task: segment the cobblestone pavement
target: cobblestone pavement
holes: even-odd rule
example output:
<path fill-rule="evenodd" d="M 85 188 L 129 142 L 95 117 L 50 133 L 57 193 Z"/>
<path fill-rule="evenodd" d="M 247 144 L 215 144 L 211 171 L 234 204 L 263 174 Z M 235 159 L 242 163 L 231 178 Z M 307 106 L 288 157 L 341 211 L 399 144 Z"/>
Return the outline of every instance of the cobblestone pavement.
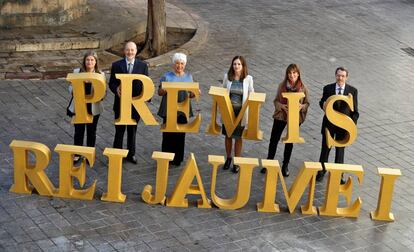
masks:
<path fill-rule="evenodd" d="M 277 83 L 281 81 L 286 66 L 292 62 L 300 64 L 304 82 L 310 87 L 311 105 L 307 120 L 300 129 L 306 143 L 295 145 L 291 165 L 291 176 L 286 180 L 290 186 L 303 161 L 318 161 L 320 148 L 322 112 L 317 105 L 324 84 L 334 81 L 334 69 L 340 64 L 350 69 L 349 82 L 359 89 L 360 120 L 358 126 L 359 133 L 356 143 L 346 149 L 346 163 L 363 165 L 365 173 L 363 184 L 355 187 L 353 198 L 361 196 L 363 203 L 359 219 L 312 216 L 301 215 L 298 209 L 291 215 L 287 211 L 284 197 L 279 189 L 276 199 L 281 207 L 281 214 L 257 213 L 254 205 L 261 200 L 264 179 L 257 168 L 254 173 L 251 196 L 248 204 L 240 210 L 199 209 L 192 205 L 185 209 L 146 205 L 139 198 L 144 185 L 155 183 L 155 162 L 150 158 L 153 151 L 160 150 L 161 138 L 159 128 L 139 124 L 137 137 L 138 165 L 124 164 L 122 189 L 127 196 L 126 204 L 104 203 L 98 199 L 106 191 L 107 161 L 102 154 L 103 148 L 111 146 L 114 133 L 112 106 L 112 94 L 108 93 L 105 103 L 106 110 L 99 121 L 97 143 L 97 163 L 88 173 L 87 187 L 93 179 L 98 179 L 96 195 L 92 201 L 67 200 L 30 195 L 13 194 L 8 191 L 13 181 L 12 155 L 8 146 L 13 139 L 40 141 L 53 150 L 57 143 L 72 144 L 73 127 L 64 113 L 68 101 L 67 84 L 64 80 L 42 81 L 0 81 L 0 159 L 0 250 L 13 251 L 41 251 L 78 250 L 82 251 L 205 250 L 322 251 L 366 250 L 371 251 L 413 251 L 414 219 L 413 166 L 414 162 L 413 145 L 414 110 L 410 98 L 413 92 L 414 60 L 409 48 L 414 48 L 414 1 L 368 1 L 264 1 L 217 1 L 174 0 L 176 5 L 199 15 L 209 23 L 210 34 L 205 47 L 189 57 L 188 69 L 200 84 L 203 95 L 195 107 L 204 116 L 200 134 L 187 134 L 186 156 L 191 151 L 195 153 L 206 190 L 209 196 L 211 166 L 207 163 L 207 154 L 224 154 L 223 136 L 212 136 L 204 134 L 210 115 L 211 100 L 208 94 L 209 86 L 218 84 L 235 54 L 247 56 L 250 74 L 254 76 L 256 92 L 267 92 L 267 100 L 261 111 L 261 128 L 266 133 L 262 142 L 244 142 L 243 156 L 265 158 L 272 121 L 272 101 Z M 380 180 L 376 171 L 377 167 L 400 168 L 403 174 L 396 183 L 392 208 L 397 220 L 392 223 L 372 221 L 368 213 L 376 208 Z M 219 171 L 217 191 L 223 197 L 232 197 L 238 177 L 227 171 Z M 58 185 L 58 157 L 54 152 L 47 172 L 54 185 Z M 323 204 L 326 179 L 316 187 L 314 206 Z M 181 169 L 175 167 L 170 170 L 168 194 L 170 194 Z M 151 76 L 156 83 L 168 65 L 151 70 Z M 160 98 L 154 97 L 150 109 L 155 112 L 160 102 Z M 277 157 L 280 161 L 283 147 L 279 144 Z"/>

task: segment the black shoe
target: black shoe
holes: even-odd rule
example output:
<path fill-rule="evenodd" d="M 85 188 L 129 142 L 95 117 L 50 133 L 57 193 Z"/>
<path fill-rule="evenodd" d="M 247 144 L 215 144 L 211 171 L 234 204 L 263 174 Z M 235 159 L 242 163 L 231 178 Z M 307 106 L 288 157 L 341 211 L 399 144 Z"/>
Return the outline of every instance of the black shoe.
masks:
<path fill-rule="evenodd" d="M 127 156 L 126 159 L 127 161 L 133 163 L 133 164 L 137 164 L 137 160 L 135 156 Z"/>
<path fill-rule="evenodd" d="M 265 174 L 267 169 L 265 168 L 263 168 L 259 171 L 263 174 Z"/>
<path fill-rule="evenodd" d="M 343 175 L 342 173 L 340 183 L 342 185 L 346 184 L 346 180 Z"/>
<path fill-rule="evenodd" d="M 232 172 L 234 173 L 238 173 L 240 169 L 239 165 L 233 165 Z"/>
<path fill-rule="evenodd" d="M 78 155 L 75 155 L 73 159 L 73 166 L 77 167 L 78 166 L 80 165 L 83 159 L 83 157 Z"/>
<path fill-rule="evenodd" d="M 318 171 L 316 178 L 316 181 L 321 182 L 323 179 L 326 172 L 327 171 Z"/>
<path fill-rule="evenodd" d="M 174 166 L 180 166 L 181 165 L 181 161 L 170 161 L 170 164 Z"/>
<path fill-rule="evenodd" d="M 232 160 L 232 158 L 227 158 L 227 159 L 223 167 L 223 170 L 228 170 L 230 167 Z"/>
<path fill-rule="evenodd" d="M 284 177 L 288 177 L 290 173 L 289 174 L 288 163 L 283 163 L 282 168 L 282 174 Z"/>

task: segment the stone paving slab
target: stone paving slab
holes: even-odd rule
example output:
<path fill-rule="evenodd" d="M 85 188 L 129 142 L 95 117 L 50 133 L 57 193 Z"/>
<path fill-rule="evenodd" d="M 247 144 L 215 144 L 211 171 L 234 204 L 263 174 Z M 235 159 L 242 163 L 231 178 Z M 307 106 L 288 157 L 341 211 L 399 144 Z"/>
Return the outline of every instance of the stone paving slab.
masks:
<path fill-rule="evenodd" d="M 66 80 L 0 81 L 0 158 L 0 251 L 143 251 L 156 250 L 175 251 L 238 251 L 242 250 L 265 251 L 413 251 L 414 217 L 414 194 L 412 187 L 414 158 L 412 154 L 413 144 L 414 111 L 411 100 L 414 58 L 401 48 L 413 47 L 414 22 L 412 16 L 414 4 L 409 1 L 322 1 L 203 1 L 185 0 L 170 2 L 187 11 L 193 12 L 210 24 L 207 44 L 189 57 L 188 69 L 201 86 L 202 97 L 193 107 L 204 116 L 199 134 L 187 134 L 186 156 L 191 151 L 195 153 L 205 188 L 210 198 L 211 167 L 207 162 L 207 154 L 224 155 L 223 137 L 206 135 L 205 130 L 210 118 L 211 100 L 207 94 L 210 86 L 219 84 L 234 55 L 241 54 L 247 57 L 250 73 L 254 78 L 256 92 L 267 92 L 267 99 L 261 111 L 261 128 L 264 132 L 264 140 L 260 142 L 244 141 L 243 156 L 265 158 L 272 123 L 273 97 L 287 65 L 293 61 L 301 66 L 303 79 L 310 89 L 311 105 L 307 119 L 301 128 L 301 134 L 307 143 L 295 145 L 290 167 L 291 174 L 286 183 L 291 185 L 303 161 L 318 161 L 320 149 L 322 112 L 317 105 L 324 85 L 334 80 L 334 69 L 340 64 L 350 69 L 349 82 L 358 88 L 360 117 L 358 138 L 354 144 L 346 149 L 346 163 L 363 165 L 365 174 L 362 186 L 355 186 L 353 199 L 360 195 L 363 202 L 359 219 L 301 215 L 298 209 L 289 215 L 279 182 L 276 200 L 282 209 L 280 214 L 257 213 L 255 204 L 262 200 L 264 178 L 258 170 L 254 171 L 250 201 L 244 208 L 236 211 L 195 208 L 195 197 L 190 197 L 190 208 L 174 208 L 147 205 L 140 200 L 140 194 L 144 186 L 155 182 L 155 162 L 150 158 L 153 151 L 160 150 L 161 134 L 158 127 L 144 126 L 141 121 L 138 127 L 137 146 L 138 165 L 124 164 L 122 190 L 128 196 L 125 204 L 107 203 L 99 200 L 107 185 L 107 159 L 102 154 L 103 149 L 112 145 L 114 132 L 112 106 L 113 96 L 109 91 L 104 101 L 105 110 L 100 119 L 98 126 L 96 165 L 87 171 L 87 185 L 97 178 L 97 190 L 93 201 L 84 201 L 15 194 L 8 191 L 13 181 L 13 157 L 8 146 L 13 139 L 30 140 L 42 142 L 52 149 L 59 143 L 72 144 L 73 128 L 64 112 L 69 98 Z M 376 208 L 380 179 L 377 175 L 377 167 L 400 168 L 403 175 L 396 181 L 392 209 L 397 221 L 391 223 L 371 220 L 368 213 Z M 228 171 L 219 170 L 216 191 L 222 197 L 231 197 L 236 190 L 237 176 Z M 53 183 L 58 186 L 58 157 L 54 152 L 47 173 Z M 316 185 L 314 206 L 323 205 L 327 179 Z M 168 192 L 169 196 L 183 167 L 175 167 L 170 170 Z M 149 73 L 156 84 L 163 72 L 170 70 L 170 66 L 159 66 Z M 149 108 L 155 114 L 161 98 L 155 96 Z M 283 147 L 280 143 L 276 158 L 281 161 Z"/>

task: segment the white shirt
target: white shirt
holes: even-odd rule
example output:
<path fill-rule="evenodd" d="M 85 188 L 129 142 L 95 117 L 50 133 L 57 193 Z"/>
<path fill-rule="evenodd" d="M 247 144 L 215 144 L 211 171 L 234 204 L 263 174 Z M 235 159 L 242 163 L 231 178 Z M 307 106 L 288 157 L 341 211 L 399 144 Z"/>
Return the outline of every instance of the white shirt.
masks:
<path fill-rule="evenodd" d="M 341 93 L 343 96 L 345 88 L 346 84 L 343 85 L 343 87 L 339 86 L 337 82 L 336 85 L 335 91 L 337 96 L 339 93 L 340 88 L 341 89 Z"/>

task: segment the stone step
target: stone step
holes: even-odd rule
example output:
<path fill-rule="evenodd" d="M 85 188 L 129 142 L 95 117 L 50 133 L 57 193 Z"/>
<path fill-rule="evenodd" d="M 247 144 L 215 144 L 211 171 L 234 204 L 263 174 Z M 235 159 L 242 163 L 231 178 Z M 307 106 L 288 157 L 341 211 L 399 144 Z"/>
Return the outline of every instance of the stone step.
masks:
<path fill-rule="evenodd" d="M 147 0 L 89 0 L 90 12 L 85 16 L 58 27 L 39 26 L 35 27 L 22 27 L 14 29 L 0 29 L 0 79 L 44 79 L 64 77 L 76 67 L 79 67 L 82 56 L 87 51 L 92 49 L 98 52 L 100 68 L 106 70 L 110 69 L 111 63 L 122 57 L 122 47 L 126 41 L 133 40 L 138 43 L 142 40 L 135 40 L 144 36 L 146 28 Z M 180 51 L 188 54 L 197 49 L 207 39 L 207 31 L 198 16 L 190 13 L 172 4 L 166 3 L 167 19 L 167 33 L 182 33 L 169 41 L 169 45 L 172 51 L 156 58 L 147 60 L 150 67 L 154 67 L 163 64 L 170 63 L 172 53 Z M 105 15 L 101 13 L 117 13 L 118 15 Z M 190 41 L 183 43 L 183 38 L 189 39 Z"/>
<path fill-rule="evenodd" d="M 88 37 L 73 37 L 69 38 L 55 38 L 33 39 L 23 39 L 19 40 L 19 43 L 15 43 L 15 41 L 3 41 L 0 45 L 0 51 L 5 52 L 20 52 L 39 51 L 62 50 L 90 49 L 95 49 L 99 48 L 99 40 Z"/>

